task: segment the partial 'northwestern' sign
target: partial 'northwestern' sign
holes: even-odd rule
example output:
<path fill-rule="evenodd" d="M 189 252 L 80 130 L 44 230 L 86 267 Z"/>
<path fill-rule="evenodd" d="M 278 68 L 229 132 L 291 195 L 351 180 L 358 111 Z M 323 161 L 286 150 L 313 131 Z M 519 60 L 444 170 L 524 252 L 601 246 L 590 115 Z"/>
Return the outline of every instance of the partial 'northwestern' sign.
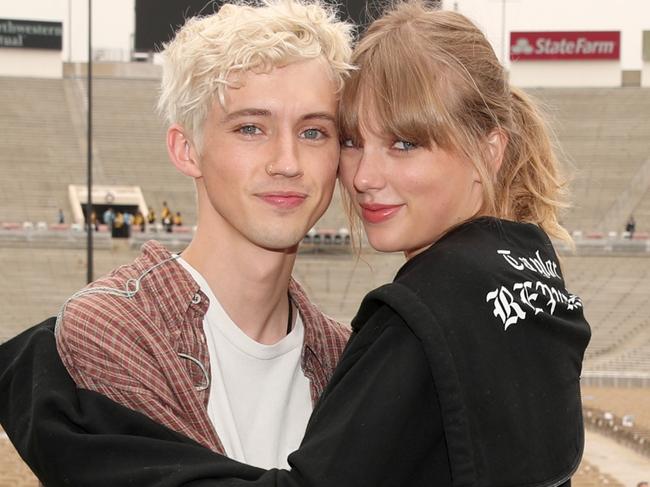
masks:
<path fill-rule="evenodd" d="M 510 41 L 510 60 L 620 60 L 620 31 L 593 31 L 591 32 L 511 32 Z"/>
<path fill-rule="evenodd" d="M 60 50 L 62 49 L 62 23 L 58 22 L 6 19 L 0 19 L 0 48 L 30 48 Z"/>

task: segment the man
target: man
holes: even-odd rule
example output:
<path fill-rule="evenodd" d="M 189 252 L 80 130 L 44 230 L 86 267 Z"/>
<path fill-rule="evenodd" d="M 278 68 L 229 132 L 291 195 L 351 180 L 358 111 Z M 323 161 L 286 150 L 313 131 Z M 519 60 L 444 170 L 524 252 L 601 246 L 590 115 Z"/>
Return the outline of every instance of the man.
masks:
<path fill-rule="evenodd" d="M 198 226 L 192 241 L 180 255 L 173 255 L 156 242 L 145 243 L 141 257 L 88 286 L 67 301 L 57 319 L 56 340 L 61 359 L 78 387 L 95 391 L 145 415 L 219 453 L 264 468 L 287 466 L 286 456 L 299 446 L 314 404 L 326 385 L 349 335 L 345 328 L 320 313 L 291 276 L 298 244 L 328 207 L 336 179 L 339 151 L 336 121 L 337 93 L 349 68 L 351 28 L 319 4 L 304 5 L 287 0 L 257 6 L 227 5 L 211 16 L 189 20 L 165 49 L 160 109 L 168 118 L 167 147 L 172 162 L 181 173 L 195 180 L 198 204 Z"/>

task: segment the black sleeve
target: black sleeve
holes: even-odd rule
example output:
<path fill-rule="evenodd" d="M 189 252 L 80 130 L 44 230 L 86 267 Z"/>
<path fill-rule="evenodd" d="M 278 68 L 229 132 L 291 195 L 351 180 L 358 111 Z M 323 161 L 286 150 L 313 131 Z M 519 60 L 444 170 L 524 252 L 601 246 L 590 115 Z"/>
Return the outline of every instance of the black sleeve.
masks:
<path fill-rule="evenodd" d="M 34 362 L 34 371 L 21 373 L 15 368 L 13 374 L 32 385 L 20 384 L 7 376 L 5 359 L 0 349 L 0 391 L 9 391 L 10 400 L 0 405 L 0 418 L 20 453 L 46 486 L 88 485 L 113 487 L 125 485 L 173 487 L 181 485 L 195 487 L 211 486 L 308 487 L 414 486 L 436 484 L 433 474 L 446 469 L 440 413 L 428 364 L 418 339 L 390 313 L 384 313 L 366 325 L 347 349 L 327 389 L 314 411 L 301 447 L 288 458 L 292 470 L 263 470 L 248 466 L 211 452 L 188 439 L 96 393 L 76 389 L 62 366 L 49 368 L 42 377 L 37 377 L 40 359 Z M 40 345 L 51 355 L 54 340 Z"/>

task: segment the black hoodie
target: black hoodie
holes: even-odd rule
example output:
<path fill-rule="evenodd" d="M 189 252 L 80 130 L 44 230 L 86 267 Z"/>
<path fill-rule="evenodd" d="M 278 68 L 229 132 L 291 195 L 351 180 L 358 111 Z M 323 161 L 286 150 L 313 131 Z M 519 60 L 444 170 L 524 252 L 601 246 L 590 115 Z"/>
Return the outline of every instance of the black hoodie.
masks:
<path fill-rule="evenodd" d="M 331 381 L 314 410 L 301 447 L 289 457 L 290 471 L 256 469 L 215 454 L 186 438 L 93 392 L 75 388 L 57 356 L 52 333 L 53 319 L 0 346 L 0 421 L 18 450 L 46 486 L 273 486 L 279 487 L 442 486 L 564 486 L 580 462 L 583 438 L 579 384 L 582 357 L 590 335 L 580 300 L 566 291 L 557 258 L 548 237 L 535 225 L 485 218 L 460 226 L 404 265 L 393 282 L 368 294 L 352 324 L 354 332 Z"/>

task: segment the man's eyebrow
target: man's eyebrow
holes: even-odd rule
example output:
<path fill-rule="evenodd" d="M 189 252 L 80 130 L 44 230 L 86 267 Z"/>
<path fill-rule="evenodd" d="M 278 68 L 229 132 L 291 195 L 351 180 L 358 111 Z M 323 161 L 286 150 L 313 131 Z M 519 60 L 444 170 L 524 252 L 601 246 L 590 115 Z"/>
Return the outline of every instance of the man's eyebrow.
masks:
<path fill-rule="evenodd" d="M 272 114 L 270 110 L 261 108 L 246 108 L 234 111 L 227 114 L 222 118 L 222 123 L 226 123 L 231 121 L 240 117 L 252 116 L 263 117 L 270 117 Z M 314 112 L 308 113 L 299 118 L 304 121 L 313 120 L 324 120 L 336 124 L 336 119 L 335 115 L 329 112 Z"/>
<path fill-rule="evenodd" d="M 266 117 L 271 116 L 271 111 L 267 109 L 257 108 L 246 108 L 234 111 L 227 114 L 222 118 L 222 123 L 226 123 L 234 119 L 244 116 L 253 116 Z"/>
<path fill-rule="evenodd" d="M 306 121 L 311 120 L 324 120 L 329 121 L 335 124 L 337 123 L 336 118 L 333 113 L 327 112 L 315 112 L 313 113 L 309 113 L 302 116 L 301 119 Z"/>

